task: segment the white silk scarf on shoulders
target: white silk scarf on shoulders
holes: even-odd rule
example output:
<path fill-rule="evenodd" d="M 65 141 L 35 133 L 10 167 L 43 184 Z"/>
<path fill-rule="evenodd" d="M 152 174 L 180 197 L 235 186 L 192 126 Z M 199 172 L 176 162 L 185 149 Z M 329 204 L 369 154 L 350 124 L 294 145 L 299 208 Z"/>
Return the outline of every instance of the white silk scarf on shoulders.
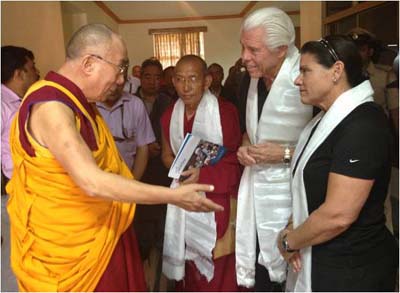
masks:
<path fill-rule="evenodd" d="M 249 288 L 255 285 L 256 239 L 258 235 L 260 249 L 258 262 L 268 269 L 270 280 L 281 283 L 286 277 L 286 263 L 280 254 L 276 244 L 277 237 L 280 230 L 285 227 L 291 212 L 290 174 L 288 165 L 283 164 L 260 164 L 246 167 L 241 179 L 238 197 L 238 208 L 236 232 L 236 271 L 238 284 Z M 293 83 L 299 72 L 299 54 L 297 50 L 285 59 L 267 97 L 258 121 L 258 79 L 251 79 L 247 98 L 246 113 L 246 129 L 252 145 L 268 141 L 280 143 L 286 145 L 295 145 L 303 128 L 312 117 L 312 107 L 301 104 L 299 89 Z"/>
<path fill-rule="evenodd" d="M 169 279 L 182 280 L 185 274 L 185 260 L 193 260 L 200 273 L 206 277 L 209 282 L 212 279 L 214 274 L 214 267 L 212 257 L 212 250 L 214 249 L 216 241 L 216 227 L 215 216 L 214 212 L 202 213 L 188 212 L 174 205 L 168 205 L 166 218 L 164 239 L 163 258 L 163 272 Z M 223 143 L 223 136 L 218 101 L 216 97 L 206 90 L 197 108 L 192 129 L 192 134 L 208 141 L 222 145 Z M 170 144 L 175 156 L 184 138 L 184 125 L 185 105 L 180 98 L 175 104 L 172 114 L 170 125 Z M 178 180 L 174 180 L 171 185 L 171 189 L 179 186 Z"/>
<path fill-rule="evenodd" d="M 326 113 L 320 112 L 305 128 L 301 135 L 293 157 L 292 169 L 297 164 L 296 172 L 291 181 L 293 197 L 293 227 L 295 228 L 302 224 L 309 216 L 307 200 L 303 177 L 303 171 L 308 161 L 312 155 L 341 121 L 351 113 L 355 108 L 364 103 L 373 101 L 373 90 L 369 81 L 364 81 L 363 83 L 345 92 L 339 96 Z M 312 250 L 310 246 L 300 250 L 302 263 L 302 270 L 298 273 L 294 273 L 292 269 L 288 269 L 288 275 L 286 285 L 286 291 L 308 292 L 312 291 L 311 282 L 311 262 Z M 313 128 L 320 120 L 320 122 L 307 145 L 306 144 L 310 135 Z M 306 145 L 306 147 L 301 157 L 299 156 Z"/>

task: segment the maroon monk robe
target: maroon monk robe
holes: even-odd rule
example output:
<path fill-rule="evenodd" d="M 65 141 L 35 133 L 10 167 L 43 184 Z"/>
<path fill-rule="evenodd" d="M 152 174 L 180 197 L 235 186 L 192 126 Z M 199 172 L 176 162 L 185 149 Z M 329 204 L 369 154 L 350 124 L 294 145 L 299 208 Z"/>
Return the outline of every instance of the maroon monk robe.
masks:
<path fill-rule="evenodd" d="M 213 192 L 206 193 L 207 198 L 212 200 L 224 207 L 224 211 L 215 213 L 217 235 L 217 239 L 221 238 L 227 230 L 229 224 L 230 206 L 230 197 L 236 198 L 241 174 L 240 166 L 237 157 L 236 153 L 241 143 L 241 135 L 237 110 L 231 103 L 219 100 L 219 105 L 220 115 L 223 137 L 223 145 L 227 148 L 227 153 L 218 163 L 213 166 L 205 166 L 200 169 L 199 183 L 212 184 L 215 188 Z M 242 288 L 238 286 L 236 281 L 235 260 L 235 253 L 231 254 L 214 259 L 214 277 L 210 282 L 203 276 L 199 272 L 192 261 L 186 261 L 184 280 L 177 283 L 176 290 L 179 291 L 240 291 Z M 174 104 L 166 110 L 161 119 L 162 130 L 165 137 L 169 143 L 170 137 L 169 129 Z M 195 115 L 188 121 L 185 116 L 183 121 L 185 134 L 191 132 Z"/>

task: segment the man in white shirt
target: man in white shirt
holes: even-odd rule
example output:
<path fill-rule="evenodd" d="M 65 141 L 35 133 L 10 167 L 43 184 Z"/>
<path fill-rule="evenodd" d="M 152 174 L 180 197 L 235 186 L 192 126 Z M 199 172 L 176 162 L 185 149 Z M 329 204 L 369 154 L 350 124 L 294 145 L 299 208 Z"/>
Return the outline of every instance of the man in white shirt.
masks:
<path fill-rule="evenodd" d="M 141 84 L 140 80 L 141 74 L 141 66 L 137 65 L 136 65 L 132 67 L 132 75 L 128 76 L 124 86 L 124 91 L 131 94 L 135 94 L 137 90 L 140 86 Z"/>

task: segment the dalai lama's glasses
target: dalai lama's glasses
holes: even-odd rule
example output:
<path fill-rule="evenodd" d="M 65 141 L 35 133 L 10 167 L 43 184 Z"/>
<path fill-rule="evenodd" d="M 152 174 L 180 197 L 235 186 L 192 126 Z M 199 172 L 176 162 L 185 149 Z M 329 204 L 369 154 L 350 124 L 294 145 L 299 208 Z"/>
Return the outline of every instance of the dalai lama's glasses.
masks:
<path fill-rule="evenodd" d="M 340 59 L 337 54 L 333 47 L 332 47 L 326 39 L 320 39 L 318 42 L 321 44 L 327 49 L 331 56 L 334 60 L 335 62 L 340 60 Z"/>
<path fill-rule="evenodd" d="M 123 75 L 127 72 L 129 65 L 129 64 L 118 65 L 111 62 L 98 55 L 94 54 L 90 54 L 90 56 L 107 63 L 113 66 L 118 69 L 118 74 L 122 74 Z"/>

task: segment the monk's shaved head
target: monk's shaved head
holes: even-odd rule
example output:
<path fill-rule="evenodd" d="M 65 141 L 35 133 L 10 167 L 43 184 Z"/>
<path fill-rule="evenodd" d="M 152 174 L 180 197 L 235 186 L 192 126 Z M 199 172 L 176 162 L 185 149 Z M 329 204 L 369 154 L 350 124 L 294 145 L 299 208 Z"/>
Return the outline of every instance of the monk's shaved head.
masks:
<path fill-rule="evenodd" d="M 175 68 L 175 72 L 176 72 L 180 65 L 188 63 L 197 63 L 200 67 L 204 75 L 208 74 L 207 73 L 207 65 L 205 61 L 200 57 L 196 55 L 186 55 L 182 57 L 181 57 L 177 63 Z"/>
<path fill-rule="evenodd" d="M 116 34 L 107 26 L 103 24 L 89 24 L 82 27 L 77 31 L 73 35 L 68 43 L 66 50 L 66 54 L 68 59 L 74 59 L 78 57 L 91 51 L 94 52 L 107 52 L 110 48 L 114 37 L 115 38 L 121 38 Z"/>

